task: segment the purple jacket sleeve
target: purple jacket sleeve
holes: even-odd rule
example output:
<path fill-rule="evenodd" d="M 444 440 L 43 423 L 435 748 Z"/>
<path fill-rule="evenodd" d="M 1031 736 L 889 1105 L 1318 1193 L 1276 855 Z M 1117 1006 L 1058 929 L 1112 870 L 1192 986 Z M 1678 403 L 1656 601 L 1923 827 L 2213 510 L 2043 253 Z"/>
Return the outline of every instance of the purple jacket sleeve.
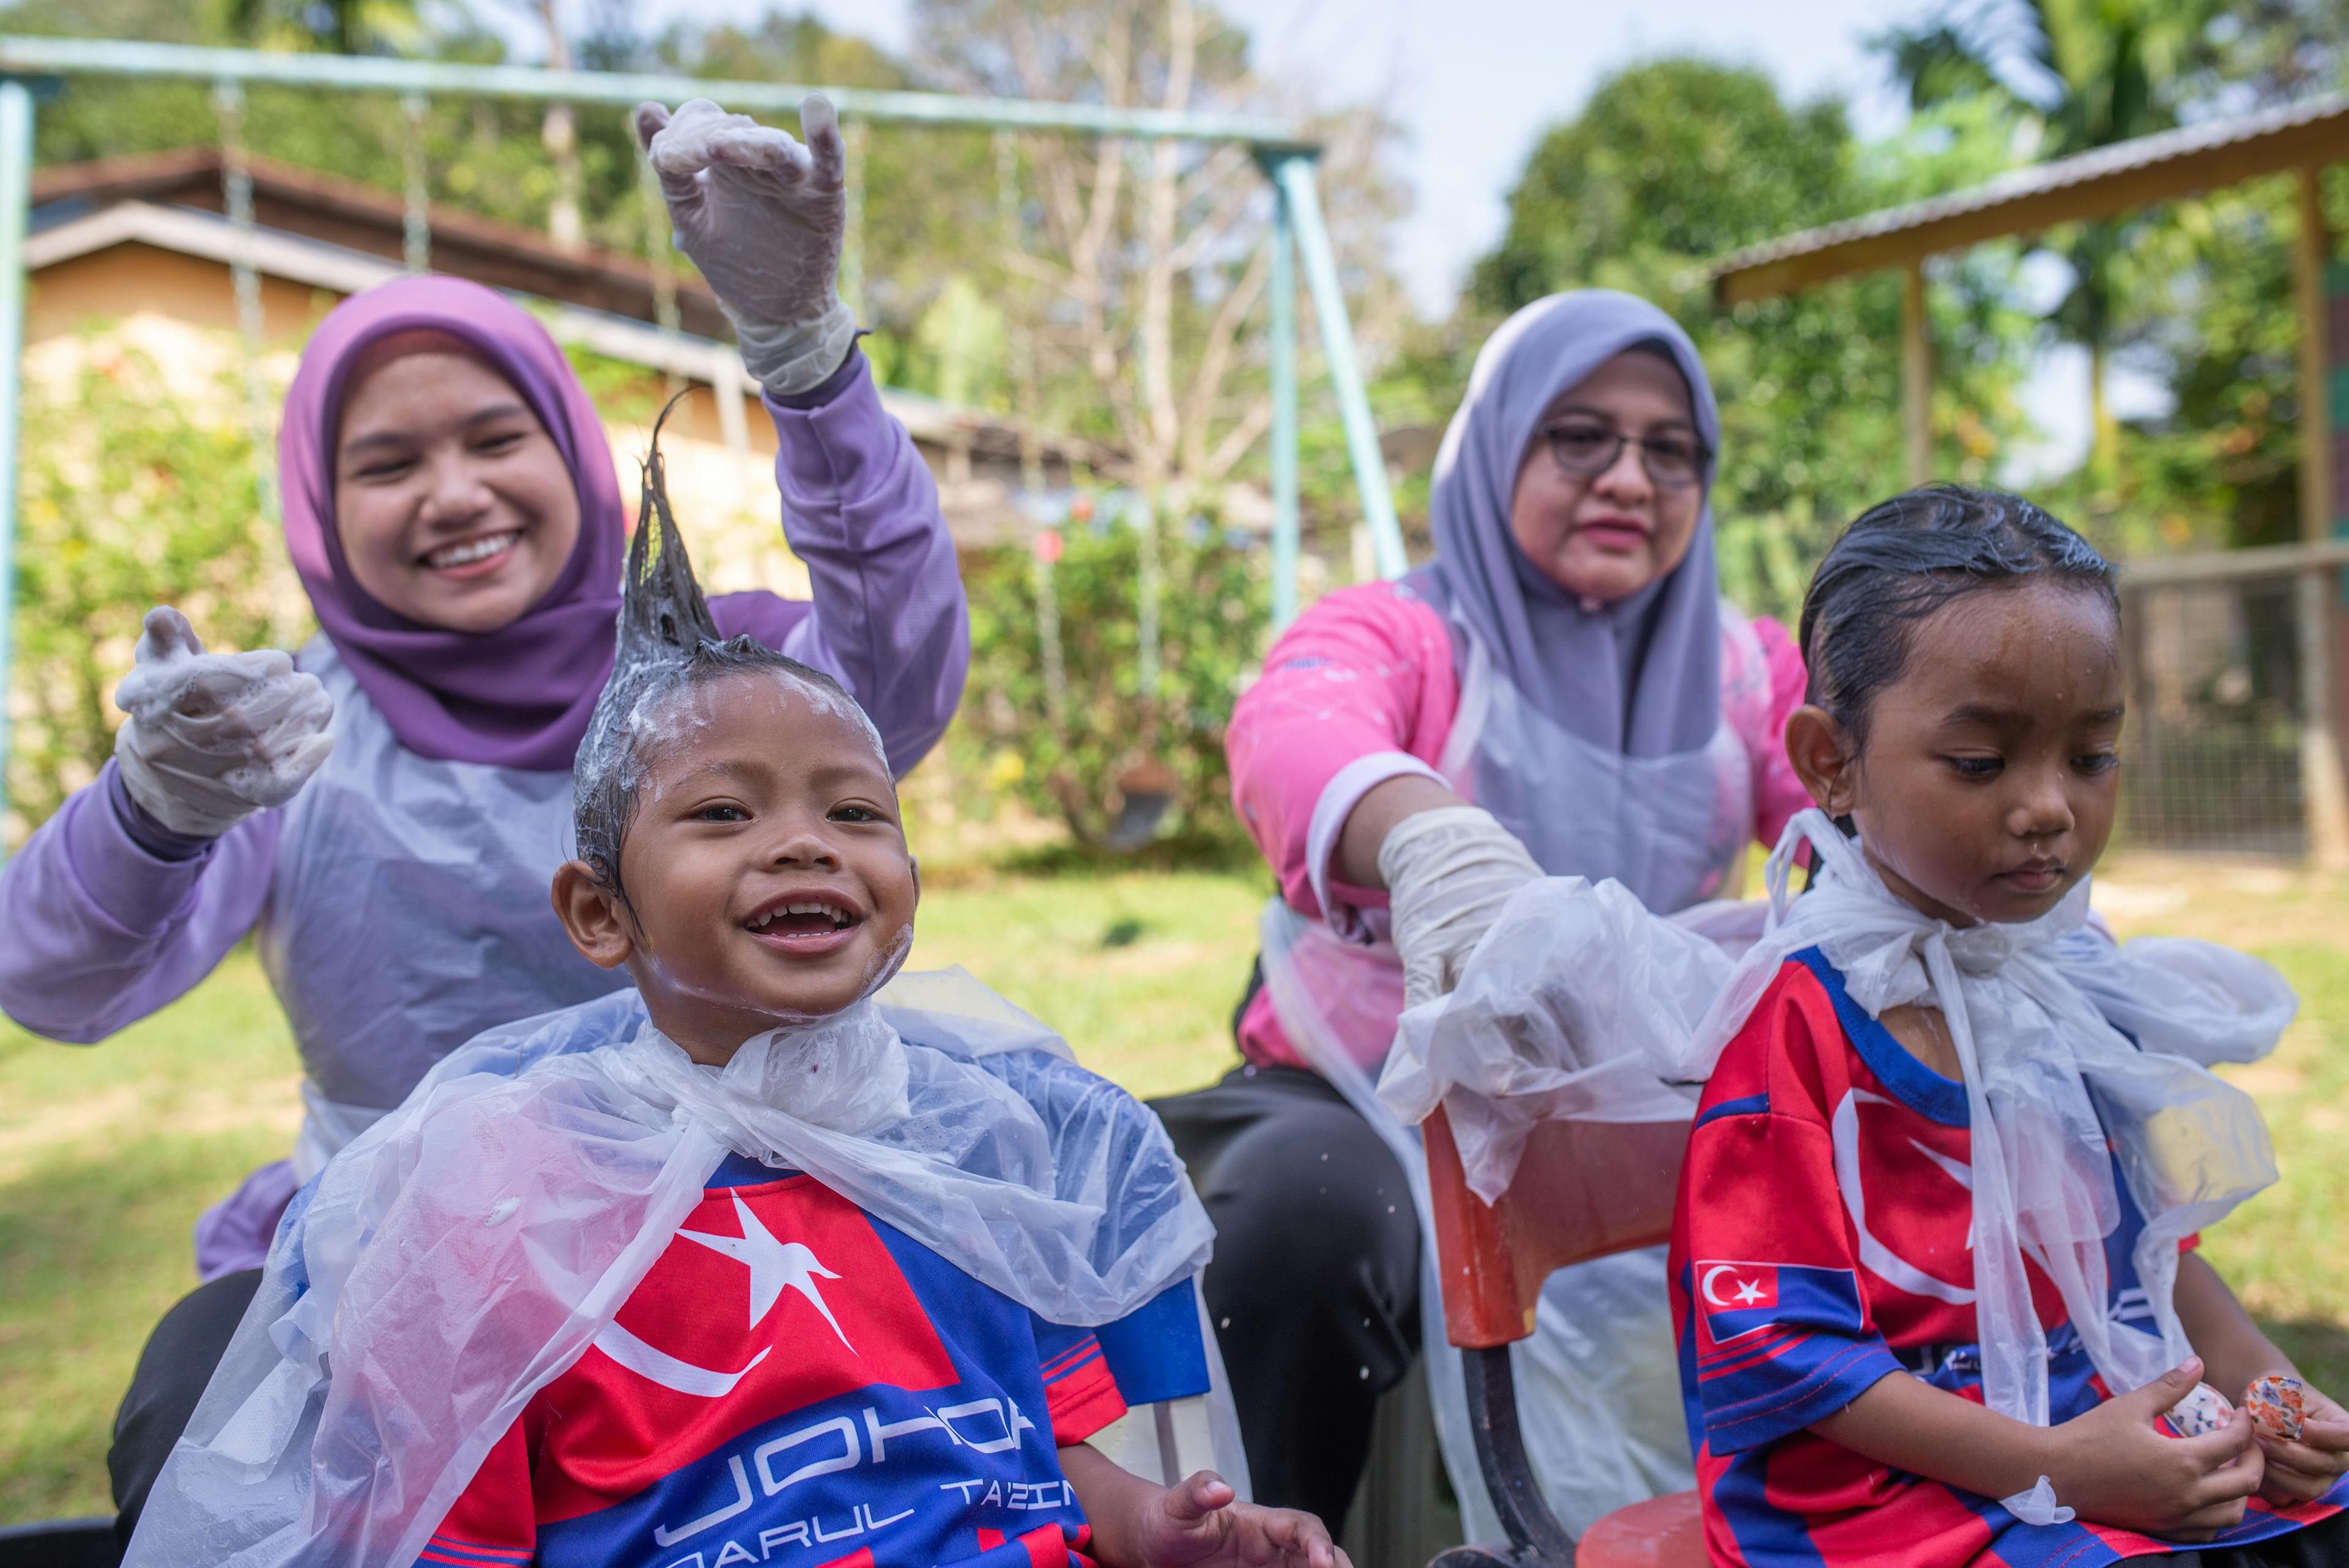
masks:
<path fill-rule="evenodd" d="M 258 812 L 218 840 L 182 858 L 157 851 L 175 847 L 152 836 L 143 845 L 109 761 L 99 780 L 74 794 L 0 871 L 0 1010 L 30 1032 L 67 1043 L 93 1043 L 171 1002 L 205 977 L 253 926 L 267 892 L 277 846 L 278 814 Z"/>
<path fill-rule="evenodd" d="M 903 777 L 941 737 L 959 701 L 969 661 L 969 620 L 956 556 L 931 475 L 905 429 L 885 410 L 863 355 L 853 350 L 839 390 L 820 406 L 800 410 L 766 400 L 778 434 L 777 473 L 786 539 L 811 575 L 814 612 L 789 629 L 780 650 L 837 677 L 863 705 L 881 733 L 893 772 Z"/>

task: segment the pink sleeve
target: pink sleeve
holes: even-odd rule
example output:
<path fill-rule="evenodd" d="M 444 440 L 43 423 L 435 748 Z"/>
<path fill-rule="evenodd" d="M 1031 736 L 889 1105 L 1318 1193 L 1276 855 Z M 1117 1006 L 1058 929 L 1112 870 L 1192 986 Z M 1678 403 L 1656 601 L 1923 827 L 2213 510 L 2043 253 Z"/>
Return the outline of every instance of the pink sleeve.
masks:
<path fill-rule="evenodd" d="M 1383 755 L 1394 759 L 1392 772 L 1419 771 L 1440 756 L 1458 701 L 1448 634 L 1440 618 L 1423 602 L 1389 584 L 1372 584 L 1334 592 L 1315 604 L 1273 645 L 1259 680 L 1240 698 L 1226 734 L 1235 806 L 1278 878 L 1285 900 L 1306 916 L 1324 917 L 1309 854 L 1316 813 L 1332 784 L 1366 776 L 1361 764 Z M 1364 908 L 1384 905 L 1384 893 L 1331 884 L 1332 901 Z"/>
<path fill-rule="evenodd" d="M 1768 681 L 1768 701 L 1758 732 L 1745 735 L 1748 752 L 1754 762 L 1754 793 L 1757 837 L 1765 847 L 1775 846 L 1792 815 L 1814 804 L 1787 760 L 1783 738 L 1786 720 L 1806 700 L 1807 675 L 1800 651 L 1784 626 L 1771 618 L 1756 618 L 1751 624 L 1763 653 Z"/>

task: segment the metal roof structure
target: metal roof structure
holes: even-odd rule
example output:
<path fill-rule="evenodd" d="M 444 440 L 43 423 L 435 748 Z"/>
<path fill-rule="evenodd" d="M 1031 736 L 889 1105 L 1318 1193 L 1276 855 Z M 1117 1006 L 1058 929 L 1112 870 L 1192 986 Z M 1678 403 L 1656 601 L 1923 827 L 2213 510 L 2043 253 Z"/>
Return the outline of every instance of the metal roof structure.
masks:
<path fill-rule="evenodd" d="M 1723 257 L 1710 268 L 1717 296 L 1725 305 L 1789 294 L 1840 276 L 1914 264 L 1930 255 L 2002 237 L 2035 233 L 2061 223 L 2097 219 L 2271 174 L 2349 158 L 2349 94 L 2333 94 L 2251 115 L 2191 125 L 2009 172 L 1979 186 L 1764 242 Z"/>
<path fill-rule="evenodd" d="M 1724 306 L 1778 296 L 1857 274 L 1897 269 L 1903 275 L 1900 348 L 1904 444 L 1909 482 L 1917 486 L 1933 478 L 1932 354 L 1923 262 L 1932 255 L 1998 239 L 2033 234 L 2061 223 L 2095 221 L 2270 175 L 2296 175 L 2298 223 L 2292 239 L 2299 331 L 2301 545 L 2290 553 L 2289 570 L 2296 572 L 2302 716 L 2302 779 L 2312 843 L 2319 865 L 2349 868 L 2349 775 L 2336 737 L 2333 691 L 2332 577 L 2340 569 L 2333 535 L 2349 535 L 2349 514 L 2336 518 L 2330 449 L 2333 442 L 2331 312 L 2325 289 L 2334 249 L 2325 222 L 2318 176 L 2326 165 L 2349 161 L 2349 94 L 2335 93 L 2247 115 L 2190 125 L 2015 171 L 1972 188 L 1798 233 L 1734 252 L 1709 269 L 1717 299 Z M 2137 583 L 2223 576 L 2242 566 L 2223 556 L 2135 575 Z"/>

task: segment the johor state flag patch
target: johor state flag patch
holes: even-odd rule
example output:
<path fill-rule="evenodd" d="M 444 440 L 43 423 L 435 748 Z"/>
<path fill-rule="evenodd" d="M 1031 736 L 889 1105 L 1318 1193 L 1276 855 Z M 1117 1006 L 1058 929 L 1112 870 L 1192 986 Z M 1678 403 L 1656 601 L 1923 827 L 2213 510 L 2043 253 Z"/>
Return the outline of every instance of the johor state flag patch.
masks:
<path fill-rule="evenodd" d="M 1862 1324 L 1857 1279 L 1853 1271 L 1743 1262 L 1711 1261 L 1694 1263 L 1690 1274 L 1708 1340 L 1720 1345 L 1780 1322 L 1795 1322 L 1809 1327 L 1857 1331 Z"/>

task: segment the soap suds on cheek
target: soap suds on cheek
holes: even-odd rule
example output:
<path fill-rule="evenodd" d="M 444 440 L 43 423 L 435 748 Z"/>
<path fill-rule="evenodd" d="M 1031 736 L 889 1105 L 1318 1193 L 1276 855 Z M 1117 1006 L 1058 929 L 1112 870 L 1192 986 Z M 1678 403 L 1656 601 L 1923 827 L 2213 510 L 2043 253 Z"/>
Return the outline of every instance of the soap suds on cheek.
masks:
<path fill-rule="evenodd" d="M 914 938 L 913 927 L 909 920 L 899 931 L 887 949 L 878 953 L 868 969 L 858 1000 L 867 999 L 888 982 L 901 968 L 909 955 Z"/>

